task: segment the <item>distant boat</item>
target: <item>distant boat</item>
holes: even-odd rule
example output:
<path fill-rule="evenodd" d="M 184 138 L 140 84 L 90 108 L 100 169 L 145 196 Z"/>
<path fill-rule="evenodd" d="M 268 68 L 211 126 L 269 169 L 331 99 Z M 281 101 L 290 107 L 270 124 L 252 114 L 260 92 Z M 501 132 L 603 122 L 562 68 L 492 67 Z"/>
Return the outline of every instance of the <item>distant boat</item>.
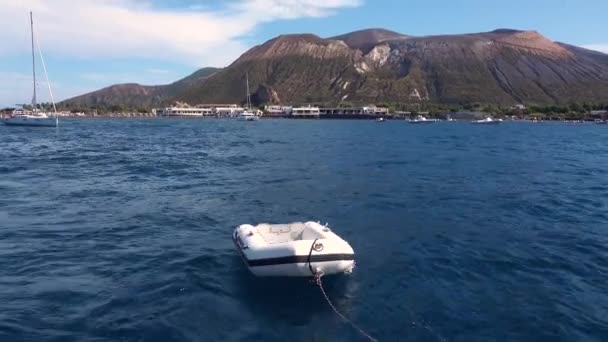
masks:
<path fill-rule="evenodd" d="M 434 123 L 438 121 L 439 120 L 433 119 L 428 119 L 425 117 L 421 115 L 419 115 L 413 120 L 408 121 L 413 124 L 425 124 Z"/>
<path fill-rule="evenodd" d="M 247 110 L 246 110 L 240 114 L 239 115 L 237 118 L 238 120 L 243 121 L 258 121 L 259 119 L 259 117 L 255 114 Z"/>
<path fill-rule="evenodd" d="M 2 123 L 8 126 L 31 126 L 52 127 L 56 127 L 58 124 L 58 118 L 49 116 L 46 113 L 37 111 L 28 112 L 24 111 L 14 111 L 11 115 L 5 118 L 0 119 Z"/>
<path fill-rule="evenodd" d="M 385 122 L 385 118 L 381 117 L 379 118 L 378 118 L 374 121 L 379 122 Z"/>
<path fill-rule="evenodd" d="M 504 120 L 500 119 L 494 119 L 490 117 L 487 117 L 487 118 L 479 120 L 475 120 L 471 122 L 474 124 L 487 124 L 485 125 L 492 124 L 499 124 Z"/>
<path fill-rule="evenodd" d="M 259 118 L 256 114 L 251 111 L 251 102 L 249 86 L 248 77 L 248 73 L 246 77 L 247 99 L 247 106 L 242 113 L 239 114 L 238 119 L 238 120 L 243 121 L 257 121 L 260 119 Z"/>
<path fill-rule="evenodd" d="M 47 82 L 54 110 L 54 115 L 50 115 L 37 109 L 36 94 L 36 76 L 35 59 L 34 36 L 33 16 L 31 11 L 30 13 L 31 33 L 32 63 L 33 77 L 33 86 L 32 109 L 31 111 L 23 110 L 15 110 L 9 117 L 0 119 L 5 125 L 14 126 L 37 126 L 54 127 L 58 126 L 58 118 L 56 114 L 56 109 L 47 75 L 46 74 L 46 69 L 41 52 L 40 55 L 44 71 L 47 78 Z"/>

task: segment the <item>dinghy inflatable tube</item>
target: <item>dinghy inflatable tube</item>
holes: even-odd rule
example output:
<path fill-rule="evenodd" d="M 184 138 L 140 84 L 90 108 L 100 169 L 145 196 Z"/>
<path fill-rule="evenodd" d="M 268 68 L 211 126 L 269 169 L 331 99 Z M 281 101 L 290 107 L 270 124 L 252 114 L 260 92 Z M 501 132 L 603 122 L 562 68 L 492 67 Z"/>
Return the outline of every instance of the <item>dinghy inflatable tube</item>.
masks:
<path fill-rule="evenodd" d="M 315 222 L 297 222 L 288 224 L 259 224 L 255 226 L 248 224 L 244 224 L 236 228 L 233 234 L 233 240 L 245 263 L 251 272 L 257 276 L 275 276 L 310 277 L 319 274 L 323 275 L 352 272 L 355 264 L 354 259 L 354 252 L 351 246 L 327 227 Z"/>

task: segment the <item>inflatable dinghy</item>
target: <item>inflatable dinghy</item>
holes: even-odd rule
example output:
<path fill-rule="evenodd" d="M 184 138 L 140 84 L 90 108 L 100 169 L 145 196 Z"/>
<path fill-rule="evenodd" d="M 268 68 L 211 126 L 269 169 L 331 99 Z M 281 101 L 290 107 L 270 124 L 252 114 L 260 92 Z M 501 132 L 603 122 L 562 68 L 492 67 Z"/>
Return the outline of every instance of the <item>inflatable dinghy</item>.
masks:
<path fill-rule="evenodd" d="M 355 264 L 354 259 L 354 252 L 351 246 L 327 227 L 315 222 L 296 222 L 288 224 L 259 224 L 255 226 L 244 224 L 235 229 L 233 236 L 233 240 L 245 263 L 251 272 L 257 276 L 278 276 L 305 277 L 352 272 Z"/>

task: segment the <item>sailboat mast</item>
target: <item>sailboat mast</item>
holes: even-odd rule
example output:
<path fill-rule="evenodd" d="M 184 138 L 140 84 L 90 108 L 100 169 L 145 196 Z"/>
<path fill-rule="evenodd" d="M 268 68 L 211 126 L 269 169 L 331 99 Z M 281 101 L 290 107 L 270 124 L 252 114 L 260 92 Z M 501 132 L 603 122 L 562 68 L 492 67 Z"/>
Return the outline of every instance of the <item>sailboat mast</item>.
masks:
<path fill-rule="evenodd" d="M 35 63 L 34 42 L 34 35 L 33 20 L 33 16 L 31 10 L 30 12 L 31 34 L 31 40 L 32 56 L 32 60 L 33 82 L 33 95 L 32 102 L 33 110 L 35 110 L 37 105 L 36 100 L 36 76 Z"/>
<path fill-rule="evenodd" d="M 249 110 L 251 110 L 250 93 L 248 77 L 248 72 L 246 75 L 247 94 L 247 105 Z"/>

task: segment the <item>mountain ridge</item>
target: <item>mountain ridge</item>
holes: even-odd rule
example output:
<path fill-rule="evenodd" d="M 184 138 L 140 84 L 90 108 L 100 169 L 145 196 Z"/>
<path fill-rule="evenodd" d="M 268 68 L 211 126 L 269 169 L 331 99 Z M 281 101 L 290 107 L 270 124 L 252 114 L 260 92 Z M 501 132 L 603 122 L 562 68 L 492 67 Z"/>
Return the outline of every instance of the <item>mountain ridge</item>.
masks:
<path fill-rule="evenodd" d="M 608 91 L 608 55 L 563 43 L 554 42 L 533 30 L 498 29 L 488 32 L 448 35 L 412 36 L 382 29 L 366 29 L 327 38 L 311 34 L 280 35 L 248 50 L 226 68 L 205 72 L 193 82 L 183 79 L 168 86 L 113 86 L 64 101 L 72 104 L 76 98 L 81 105 L 123 102 L 144 105 L 163 105 L 177 101 L 192 103 L 245 102 L 245 75 L 249 73 L 249 80 L 256 98 L 270 99 L 274 102 L 302 104 L 307 103 L 339 104 L 343 102 L 358 103 L 384 103 L 388 102 L 411 103 L 428 102 L 442 104 L 484 103 L 497 104 L 529 103 L 540 104 L 555 104 L 575 102 L 606 102 Z M 131 95 L 130 99 L 121 99 L 120 91 Z"/>

